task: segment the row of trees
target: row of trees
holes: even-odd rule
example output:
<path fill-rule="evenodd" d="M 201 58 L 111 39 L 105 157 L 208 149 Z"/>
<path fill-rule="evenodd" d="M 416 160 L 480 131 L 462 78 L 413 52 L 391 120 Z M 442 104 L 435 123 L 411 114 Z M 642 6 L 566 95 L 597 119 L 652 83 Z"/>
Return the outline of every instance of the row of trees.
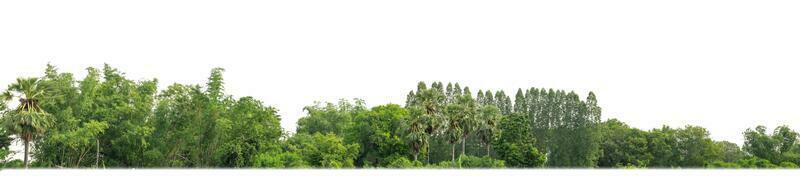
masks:
<path fill-rule="evenodd" d="M 800 150 L 797 133 L 783 125 L 770 133 L 762 126 L 746 130 L 744 147 L 731 142 L 711 140 L 705 128 L 694 126 L 679 128 L 664 127 L 647 131 L 633 128 L 615 119 L 601 121 L 601 110 L 594 92 L 581 99 L 575 92 L 540 88 L 518 89 L 513 100 L 504 91 L 478 90 L 474 96 L 470 88 L 456 83 L 419 83 L 416 89 L 407 93 L 406 105 L 389 104 L 367 107 L 364 101 L 357 99 L 332 103 L 318 103 L 304 108 L 308 115 L 299 119 L 296 133 L 282 131 L 277 110 L 251 97 L 235 98 L 224 91 L 223 68 L 213 69 L 205 85 L 173 84 L 158 92 L 156 80 L 135 81 L 127 79 L 122 72 L 106 64 L 102 69 L 88 68 L 86 78 L 77 81 L 71 73 L 62 73 L 49 64 L 41 78 L 20 78 L 3 92 L 1 99 L 0 154 L 2 167 L 95 167 L 254 167 L 287 168 L 319 167 L 328 168 L 376 167 L 399 168 L 422 167 L 646 167 L 698 167 L 757 168 L 796 167 L 800 162 Z M 12 141 L 24 143 L 24 160 L 8 160 Z"/>

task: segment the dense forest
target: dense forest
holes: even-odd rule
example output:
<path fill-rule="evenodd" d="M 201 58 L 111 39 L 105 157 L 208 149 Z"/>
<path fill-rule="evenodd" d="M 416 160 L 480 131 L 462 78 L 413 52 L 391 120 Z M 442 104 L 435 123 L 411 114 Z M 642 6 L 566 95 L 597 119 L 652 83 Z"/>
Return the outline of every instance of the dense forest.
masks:
<path fill-rule="evenodd" d="M 296 132 L 283 131 L 277 111 L 250 96 L 237 97 L 225 93 L 223 69 L 215 67 L 204 85 L 173 84 L 159 90 L 157 80 L 130 80 L 120 71 L 106 64 L 102 69 L 88 68 L 86 77 L 78 80 L 70 73 L 59 72 L 54 66 L 48 65 L 42 77 L 18 79 L 2 91 L 0 138 L 0 166 L 5 168 L 22 167 L 45 168 L 144 168 L 148 167 L 203 168 L 543 168 L 699 168 L 796 168 L 800 161 L 798 133 L 783 125 L 771 131 L 760 125 L 746 130 L 743 147 L 729 141 L 713 141 L 705 128 L 697 126 L 668 127 L 646 130 L 634 128 L 614 119 L 601 119 L 601 110 L 594 92 L 582 98 L 576 92 L 542 88 L 520 88 L 512 95 L 501 90 L 473 90 L 459 83 L 421 82 L 415 88 L 410 85 L 405 105 L 389 104 L 367 107 L 364 101 L 357 99 L 313 104 L 305 107 L 307 115 L 298 120 Z M 12 160 L 10 146 L 14 141 L 24 145 L 24 158 Z"/>

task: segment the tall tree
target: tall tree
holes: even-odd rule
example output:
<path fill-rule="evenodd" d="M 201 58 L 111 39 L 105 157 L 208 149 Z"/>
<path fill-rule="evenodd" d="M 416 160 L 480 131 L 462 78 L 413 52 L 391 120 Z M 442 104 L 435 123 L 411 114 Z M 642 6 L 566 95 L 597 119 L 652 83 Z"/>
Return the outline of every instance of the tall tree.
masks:
<path fill-rule="evenodd" d="M 426 131 L 428 126 L 425 117 L 425 110 L 418 106 L 409 107 L 409 111 L 410 115 L 406 123 L 408 125 L 404 134 L 404 139 L 408 142 L 414 161 L 418 161 L 418 157 L 421 152 L 427 150 L 426 148 L 428 145 L 429 139 L 428 141 L 429 136 Z"/>
<path fill-rule="evenodd" d="M 523 92 L 522 89 L 518 89 L 516 94 L 515 96 L 514 111 L 512 112 L 526 114 L 527 112 L 528 106 Z"/>
<path fill-rule="evenodd" d="M 780 126 L 774 129 L 771 135 L 766 132 L 766 127 L 762 126 L 758 126 L 754 129 L 747 129 L 744 133 L 745 141 L 743 147 L 744 151 L 753 156 L 767 160 L 774 164 L 778 164 L 784 162 L 795 162 L 799 161 L 797 141 L 798 133 L 785 126 Z"/>
<path fill-rule="evenodd" d="M 360 148 L 358 159 L 356 160 L 357 166 L 362 166 L 368 164 L 375 166 L 384 166 L 388 165 L 391 157 L 408 157 L 408 147 L 405 143 L 402 133 L 404 128 L 407 128 L 405 123 L 407 120 L 409 113 L 405 108 L 395 104 L 388 104 L 371 108 L 367 116 L 357 116 L 353 127 L 348 130 L 349 132 L 346 138 L 359 144 Z"/>
<path fill-rule="evenodd" d="M 3 101 L 9 101 L 14 98 L 18 98 L 20 104 L 13 110 L 9 111 L 4 114 L 3 121 L 4 127 L 10 132 L 14 134 L 23 141 L 24 147 L 24 162 L 25 168 L 29 168 L 29 147 L 31 142 L 39 135 L 45 132 L 52 124 L 51 114 L 44 111 L 40 106 L 40 101 L 45 95 L 45 88 L 40 86 L 39 78 L 18 78 L 16 82 L 8 87 L 7 91 L 3 93 L 1 97 Z"/>
<path fill-rule="evenodd" d="M 478 120 L 477 118 L 478 124 L 477 132 L 476 134 L 480 141 L 482 145 L 486 146 L 486 157 L 490 156 L 491 144 L 496 134 L 498 124 L 501 118 L 501 112 L 497 107 L 489 105 L 490 106 L 481 106 L 477 113 Z"/>
<path fill-rule="evenodd" d="M 534 145 L 536 140 L 532 135 L 532 130 L 527 120 L 525 115 L 518 113 L 513 113 L 513 114 L 501 120 L 499 124 L 499 132 L 496 142 L 495 140 L 496 151 L 500 159 L 505 160 L 510 167 L 519 167 L 523 168 L 536 167 L 540 167 L 544 165 L 545 161 L 545 154 L 541 153 Z"/>

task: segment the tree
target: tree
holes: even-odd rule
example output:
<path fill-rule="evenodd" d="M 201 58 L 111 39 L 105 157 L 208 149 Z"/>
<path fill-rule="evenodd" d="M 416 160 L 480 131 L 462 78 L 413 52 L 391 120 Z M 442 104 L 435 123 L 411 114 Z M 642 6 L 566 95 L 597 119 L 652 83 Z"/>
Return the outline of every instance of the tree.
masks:
<path fill-rule="evenodd" d="M 170 86 L 159 94 L 155 111 L 155 115 L 151 122 L 155 129 L 151 138 L 153 149 L 149 152 L 156 158 L 157 165 L 171 167 L 198 167 L 207 163 L 205 157 L 207 143 L 203 143 L 202 139 L 207 139 L 206 135 L 207 131 L 216 129 L 197 128 L 205 126 L 208 122 L 203 112 L 208 107 L 207 98 L 200 86 L 196 85 L 187 85 L 175 84 Z"/>
<path fill-rule="evenodd" d="M 650 131 L 648 138 L 648 152 L 654 157 L 649 167 L 663 167 L 667 168 L 676 167 L 703 167 L 712 162 L 720 160 L 720 151 L 710 138 L 707 131 L 701 127 L 688 125 L 681 129 L 675 129 L 665 126 L 659 129 L 654 129 Z"/>
<path fill-rule="evenodd" d="M 714 150 L 714 142 L 710 139 L 709 134 L 705 128 L 694 126 L 687 126 L 684 128 L 677 131 L 676 136 L 678 142 L 677 145 L 677 154 L 682 156 L 678 163 L 682 167 L 703 167 L 708 162 L 718 160 L 719 156 L 718 150 Z"/>
<path fill-rule="evenodd" d="M 716 141 L 715 144 L 720 153 L 720 157 L 721 161 L 731 163 L 735 162 L 744 158 L 745 154 L 740 147 L 736 144 L 731 142 L 725 141 Z"/>
<path fill-rule="evenodd" d="M 486 146 L 486 156 L 488 157 L 490 156 L 491 144 L 495 136 L 497 131 L 497 127 L 499 122 L 502 117 L 499 109 L 494 106 L 491 105 L 487 106 L 481 106 L 477 113 L 478 121 L 477 135 L 482 145 Z"/>
<path fill-rule="evenodd" d="M 502 119 L 499 125 L 499 131 L 498 138 L 495 142 L 496 150 L 498 157 L 506 162 L 509 167 L 540 167 L 544 165 L 545 161 L 545 155 L 539 152 L 539 150 L 534 146 L 535 140 L 532 135 L 530 126 L 523 114 L 518 113 L 514 113 L 506 118 Z"/>
<path fill-rule="evenodd" d="M 73 167 L 79 167 L 87 165 L 92 165 L 97 167 L 99 163 L 99 146 L 94 145 L 99 145 L 98 138 L 105 130 L 109 128 L 109 124 L 105 122 L 100 122 L 93 120 L 90 121 L 82 124 L 80 128 L 63 133 L 61 133 L 51 136 L 52 140 L 64 144 L 68 152 L 77 154 L 79 155 L 75 159 Z M 95 154 L 94 160 L 85 159 L 90 152 Z"/>
<path fill-rule="evenodd" d="M 496 102 L 496 107 L 499 109 L 503 116 L 507 116 L 511 114 L 512 110 L 512 103 L 510 99 L 505 93 L 503 90 L 496 92 L 495 96 Z"/>
<path fill-rule="evenodd" d="M 610 119 L 600 124 L 601 139 L 600 146 L 602 153 L 598 161 L 598 167 L 622 167 L 631 166 L 644 167 L 648 165 L 653 156 L 649 154 L 647 150 L 648 144 L 646 132 L 633 128 L 631 128 L 626 124 L 616 119 Z"/>
<path fill-rule="evenodd" d="M 522 93 L 522 89 L 518 89 L 516 94 L 515 96 L 514 111 L 512 112 L 526 114 L 527 112 L 528 106 L 523 91 Z"/>
<path fill-rule="evenodd" d="M 455 162 L 455 143 L 461 142 L 462 146 L 462 155 L 465 155 L 466 143 L 468 136 L 478 129 L 480 121 L 476 118 L 477 104 L 473 98 L 468 94 L 459 96 L 454 104 L 449 104 L 446 109 L 446 113 L 448 117 L 448 125 L 445 133 L 447 134 L 450 144 L 452 145 L 451 156 L 452 161 Z"/>
<path fill-rule="evenodd" d="M 404 137 L 408 144 L 410 149 L 413 156 L 413 161 L 418 161 L 418 157 L 421 152 L 425 150 L 428 145 L 428 141 L 429 136 L 426 131 L 427 127 L 427 123 L 424 117 L 424 111 L 421 107 L 415 106 L 409 107 L 409 117 L 406 123 L 407 127 L 404 133 Z"/>
<path fill-rule="evenodd" d="M 81 113 L 85 107 L 85 103 L 81 101 L 82 96 L 75 84 L 76 82 L 71 73 L 59 73 L 55 66 L 48 64 L 43 77 L 39 80 L 41 87 L 46 87 L 45 91 L 45 95 L 40 105 L 43 111 L 52 114 L 53 124 L 57 124 L 50 127 L 45 133 L 41 134 L 34 144 L 36 149 L 32 155 L 36 156 L 37 165 L 44 167 L 81 167 L 96 166 L 99 158 L 97 143 L 97 134 L 93 132 L 103 133 L 95 129 L 99 126 L 88 125 L 90 120 L 86 119 Z M 69 140 L 55 140 L 58 139 L 67 139 L 63 136 L 68 136 Z M 77 133 L 84 132 L 90 131 L 90 133 Z"/>
<path fill-rule="evenodd" d="M 465 106 L 461 106 L 457 104 L 451 104 L 446 106 L 445 112 L 447 119 L 447 125 L 444 130 L 444 134 L 446 135 L 447 141 L 451 146 L 451 162 L 455 164 L 455 149 L 456 143 L 460 142 L 461 139 L 464 132 L 464 122 L 469 115 L 467 111 Z"/>
<path fill-rule="evenodd" d="M 534 111 L 527 114 L 534 114 L 534 121 L 541 119 L 547 124 L 535 129 L 543 129 L 548 132 L 552 136 L 545 136 L 548 144 L 547 151 L 549 152 L 548 159 L 548 165 L 555 167 L 594 167 L 600 154 L 599 147 L 599 136 L 597 130 L 597 125 L 599 122 L 600 111 L 596 106 L 596 100 L 591 92 L 585 101 L 581 101 L 577 94 L 573 92 L 566 93 L 560 90 L 553 93 L 548 93 L 548 101 L 544 106 L 551 111 L 542 113 Z M 535 97 L 534 91 L 530 91 L 529 97 Z"/>
<path fill-rule="evenodd" d="M 352 141 L 359 144 L 360 150 L 357 162 L 357 166 L 362 166 L 368 164 L 375 164 L 372 166 L 386 166 L 389 162 L 388 158 L 395 155 L 404 157 L 408 156 L 408 148 L 406 141 L 403 137 L 403 129 L 407 128 L 405 122 L 408 121 L 409 113 L 405 108 L 395 104 L 388 104 L 374 107 L 370 110 L 366 116 L 357 116 L 354 121 L 354 126 L 349 128 L 346 141 Z"/>
<path fill-rule="evenodd" d="M 298 153 L 304 160 L 308 164 L 313 167 L 334 168 L 350 168 L 355 166 L 354 161 L 358 154 L 359 148 L 358 144 L 345 144 L 342 138 L 330 133 L 326 134 L 316 133 L 312 135 L 300 133 L 293 136 L 288 141 L 289 145 L 287 151 Z"/>
<path fill-rule="evenodd" d="M 96 120 L 100 122 L 105 122 L 109 124 L 109 128 L 99 136 L 100 156 L 101 154 L 103 164 L 118 167 L 139 167 L 143 166 L 150 160 L 145 154 L 149 150 L 151 142 L 147 140 L 155 129 L 147 124 L 147 120 L 152 116 L 157 92 L 157 80 L 134 81 L 126 78 L 125 74 L 107 64 L 105 64 L 102 70 L 102 76 L 104 80 L 91 89 L 93 96 L 90 103 L 92 107 L 84 110 L 88 120 Z"/>
<path fill-rule="evenodd" d="M 774 164 L 778 164 L 786 161 L 791 162 L 798 162 L 798 155 L 797 138 L 798 134 L 786 126 L 780 126 L 776 128 L 771 135 L 766 133 L 766 127 L 762 126 L 758 126 L 754 129 L 748 129 L 744 132 L 745 140 L 743 148 L 750 155 L 767 160 Z"/>
<path fill-rule="evenodd" d="M 308 116 L 300 118 L 298 121 L 298 127 L 297 132 L 310 134 L 319 133 L 325 134 L 328 133 L 333 133 L 339 136 L 345 136 L 346 130 L 353 124 L 353 119 L 359 116 L 365 116 L 368 111 L 364 104 L 363 100 L 355 99 L 355 104 L 345 100 L 341 100 L 337 103 L 339 104 L 327 103 L 324 106 L 319 103 L 313 106 L 308 106 L 303 109 L 308 112 Z"/>
<path fill-rule="evenodd" d="M 420 110 L 421 113 L 412 113 L 413 119 L 418 119 L 424 122 L 425 131 L 428 136 L 429 137 L 421 138 L 427 141 L 420 143 L 425 145 L 420 148 L 427 150 L 427 162 L 430 163 L 430 150 L 429 146 L 431 138 L 440 135 L 447 125 L 447 120 L 443 113 L 445 108 L 445 97 L 443 90 L 440 89 L 440 83 L 432 83 L 431 89 L 427 89 L 424 82 L 419 82 L 416 96 L 414 97 L 414 101 L 409 105 L 409 109 Z M 455 94 L 459 94 L 457 92 L 459 85 L 455 85 Z M 468 88 L 464 91 L 468 93 Z"/>
<path fill-rule="evenodd" d="M 254 156 L 260 153 L 279 150 L 279 139 L 282 135 L 282 130 L 280 126 L 280 120 L 275 109 L 271 107 L 264 106 L 262 102 L 254 99 L 253 97 L 242 97 L 230 108 L 231 112 L 229 124 L 220 124 L 223 133 L 227 135 L 232 134 L 236 135 L 226 136 L 222 142 L 219 151 L 221 159 L 221 165 L 229 167 L 249 167 L 253 165 L 252 161 Z"/>
<path fill-rule="evenodd" d="M 9 111 L 4 114 L 3 121 L 4 127 L 10 132 L 14 134 L 23 141 L 24 147 L 24 162 L 25 168 L 29 168 L 29 162 L 28 158 L 29 152 L 29 145 L 39 135 L 43 134 L 52 124 L 52 119 L 50 114 L 42 110 L 40 106 L 40 101 L 45 95 L 45 88 L 41 87 L 38 78 L 18 78 L 16 83 L 10 85 L 0 98 L 4 101 L 9 101 L 14 98 L 18 98 L 20 104 L 13 110 Z"/>

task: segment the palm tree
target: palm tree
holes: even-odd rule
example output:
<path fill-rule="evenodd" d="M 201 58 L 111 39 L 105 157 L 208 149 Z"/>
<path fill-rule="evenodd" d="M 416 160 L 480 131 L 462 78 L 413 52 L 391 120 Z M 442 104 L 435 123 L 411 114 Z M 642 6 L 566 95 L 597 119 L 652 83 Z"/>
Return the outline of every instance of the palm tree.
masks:
<path fill-rule="evenodd" d="M 459 97 L 458 104 L 463 107 L 462 110 L 463 115 L 459 123 L 461 127 L 462 132 L 461 143 L 462 151 L 461 155 L 466 155 L 466 144 L 468 137 L 476 131 L 480 129 L 480 120 L 476 117 L 478 105 L 475 100 L 471 96 L 467 95 Z"/>
<path fill-rule="evenodd" d="M 486 156 L 490 155 L 491 144 L 494 133 L 496 133 L 497 129 L 497 125 L 499 122 L 501 116 L 500 111 L 497 107 L 490 105 L 488 106 L 483 106 L 479 109 L 478 116 L 480 118 L 480 122 L 478 128 L 477 134 L 482 144 L 486 146 Z"/>
<path fill-rule="evenodd" d="M 409 143 L 411 147 L 415 162 L 418 161 L 418 156 L 422 150 L 427 148 L 428 142 L 428 135 L 426 131 L 426 123 L 420 109 L 412 107 L 410 109 L 411 115 L 407 124 L 409 125 L 406 132 L 406 138 Z"/>
<path fill-rule="evenodd" d="M 447 138 L 447 142 L 451 145 L 451 162 L 455 165 L 455 147 L 460 140 L 462 140 L 462 136 L 463 132 L 462 122 L 466 115 L 464 107 L 457 104 L 451 104 L 446 107 L 447 125 L 444 131 Z"/>
<path fill-rule="evenodd" d="M 2 122 L 6 129 L 24 142 L 24 160 L 25 168 L 29 168 L 29 162 L 28 158 L 30 142 L 34 140 L 38 134 L 42 134 L 48 128 L 51 123 L 50 115 L 41 109 L 39 105 L 39 101 L 42 96 L 44 96 L 44 90 L 39 83 L 39 79 L 35 78 L 18 78 L 16 83 L 10 85 L 0 98 L 4 102 L 10 101 L 15 97 L 19 99 L 20 104 L 13 110 L 7 111 L 3 116 Z"/>

